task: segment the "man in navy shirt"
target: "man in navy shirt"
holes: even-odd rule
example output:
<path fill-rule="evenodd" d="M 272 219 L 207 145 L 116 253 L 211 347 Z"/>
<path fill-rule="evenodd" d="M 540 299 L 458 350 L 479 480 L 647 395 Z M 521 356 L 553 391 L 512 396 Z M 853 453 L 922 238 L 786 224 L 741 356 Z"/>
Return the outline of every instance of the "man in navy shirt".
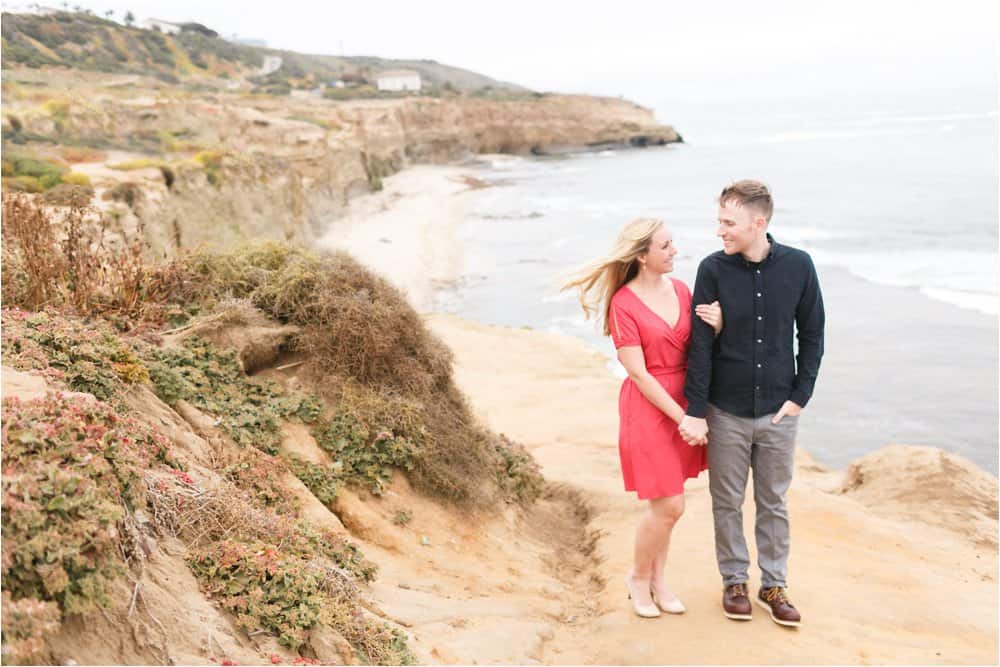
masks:
<path fill-rule="evenodd" d="M 786 586 L 789 533 L 787 493 L 792 477 L 797 419 L 812 395 L 823 351 L 824 309 L 816 272 L 808 253 L 778 243 L 767 231 L 774 203 L 765 183 L 742 179 L 721 192 L 717 235 L 722 239 L 724 248 L 701 261 L 693 293 L 692 306 L 719 301 L 726 321 L 719 336 L 692 311 L 692 332 L 685 391 L 689 406 L 679 428 L 686 441 L 694 447 L 707 443 L 718 566 L 724 582 L 723 605 L 725 616 L 738 620 L 751 620 L 751 608 L 747 586 L 750 562 L 743 530 L 742 506 L 749 472 L 752 468 L 756 511 L 755 532 L 762 586 L 755 598 L 777 624 L 795 627 L 801 623 L 801 615 L 788 598 Z"/>

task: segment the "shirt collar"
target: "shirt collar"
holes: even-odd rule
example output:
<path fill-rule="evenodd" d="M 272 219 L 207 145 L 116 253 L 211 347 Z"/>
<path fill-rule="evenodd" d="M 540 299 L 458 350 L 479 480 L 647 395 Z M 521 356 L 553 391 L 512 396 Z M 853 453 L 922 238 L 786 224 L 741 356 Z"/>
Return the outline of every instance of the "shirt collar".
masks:
<path fill-rule="evenodd" d="M 770 247 L 768 254 L 761 262 L 750 262 L 744 258 L 742 254 L 730 255 L 726 256 L 730 261 L 743 264 L 747 266 L 763 264 L 781 255 L 784 251 L 784 246 L 776 242 L 769 232 L 765 234 L 768 241 L 769 241 Z"/>

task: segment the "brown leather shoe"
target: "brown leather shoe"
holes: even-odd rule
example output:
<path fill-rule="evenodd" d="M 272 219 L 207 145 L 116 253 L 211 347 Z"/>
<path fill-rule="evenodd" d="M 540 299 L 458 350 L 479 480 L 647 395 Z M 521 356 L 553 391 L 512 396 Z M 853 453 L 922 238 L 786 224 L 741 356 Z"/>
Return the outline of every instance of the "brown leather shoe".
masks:
<path fill-rule="evenodd" d="M 798 627 L 801 623 L 801 615 L 788 599 L 784 588 L 778 587 L 774 587 L 766 589 L 761 589 L 756 599 L 759 604 L 769 611 L 771 619 L 777 624 L 789 627 Z"/>
<path fill-rule="evenodd" d="M 746 584 L 743 583 L 729 585 L 725 587 L 723 597 L 723 605 L 725 617 L 735 620 L 752 620 L 752 608 L 748 598 Z"/>

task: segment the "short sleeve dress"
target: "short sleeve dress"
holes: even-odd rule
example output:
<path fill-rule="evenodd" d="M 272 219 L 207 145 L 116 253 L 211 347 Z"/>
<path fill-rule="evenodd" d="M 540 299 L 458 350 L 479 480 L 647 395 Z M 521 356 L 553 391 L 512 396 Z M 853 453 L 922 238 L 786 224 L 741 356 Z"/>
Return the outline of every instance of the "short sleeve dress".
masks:
<path fill-rule="evenodd" d="M 679 435 L 677 424 L 647 399 L 629 377 L 623 382 L 619 399 L 620 426 L 619 450 L 626 491 L 635 491 L 640 499 L 652 499 L 683 494 L 685 480 L 694 477 L 707 468 L 706 446 L 689 446 Z M 679 301 L 680 312 L 676 325 L 672 327 L 651 309 L 627 286 L 622 286 L 612 298 L 609 316 L 609 326 L 616 349 L 626 346 L 642 346 L 647 370 L 685 410 L 687 403 L 684 397 L 684 385 L 691 327 L 691 293 L 682 281 L 671 278 Z"/>

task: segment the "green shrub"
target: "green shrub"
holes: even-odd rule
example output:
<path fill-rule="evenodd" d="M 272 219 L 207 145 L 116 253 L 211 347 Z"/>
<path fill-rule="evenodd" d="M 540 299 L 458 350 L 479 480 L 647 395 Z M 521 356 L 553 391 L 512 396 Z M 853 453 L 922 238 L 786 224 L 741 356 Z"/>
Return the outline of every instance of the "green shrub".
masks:
<path fill-rule="evenodd" d="M 237 625 L 249 633 L 261 628 L 275 634 L 281 644 L 295 650 L 306 642 L 308 630 L 320 621 L 322 609 L 328 602 L 325 574 L 321 569 L 311 567 L 307 561 L 281 552 L 272 545 L 261 542 L 248 543 L 227 540 L 194 552 L 188 559 L 189 565 L 201 583 L 202 590 L 220 602 L 223 608 L 234 614 Z"/>
<path fill-rule="evenodd" d="M 2 594 L 2 628 L 3 642 L 2 651 L 4 664 L 46 664 L 48 660 L 45 638 L 57 632 L 61 624 L 59 606 L 53 602 L 45 602 L 31 597 L 14 600 L 9 591 L 4 590 Z"/>
<path fill-rule="evenodd" d="M 36 179 L 41 189 L 48 189 L 62 182 L 62 176 L 70 171 L 67 167 L 45 160 L 19 155 L 9 155 L 5 158 L 9 163 L 16 177 L 30 177 Z"/>
<path fill-rule="evenodd" d="M 188 337 L 179 348 L 153 348 L 149 350 L 148 363 L 156 394 L 169 405 L 182 398 L 219 419 L 219 426 L 239 444 L 252 446 L 268 454 L 276 454 L 280 443 L 280 424 L 282 418 L 295 417 L 306 420 L 315 419 L 319 408 L 315 398 L 302 394 L 284 392 L 272 382 L 262 382 L 248 378 L 241 368 L 234 352 L 230 350 L 220 350 L 209 342 L 197 337 Z"/>
<path fill-rule="evenodd" d="M 294 456 L 286 456 L 285 459 L 291 471 L 311 492 L 322 504 L 329 506 L 336 500 L 337 493 L 343 481 L 343 464 L 339 462 L 332 464 L 324 465 L 316 464 Z"/>
<path fill-rule="evenodd" d="M 538 464 L 524 446 L 513 442 L 505 436 L 501 435 L 493 438 L 495 450 L 498 456 L 498 464 L 496 468 L 496 474 L 497 484 L 509 498 L 523 504 L 529 504 L 535 501 L 540 495 L 544 487 L 544 480 Z"/>
<path fill-rule="evenodd" d="M 117 397 L 127 385 L 145 382 L 149 378 L 142 361 L 121 340 L 107 324 L 99 321 L 87 324 L 77 319 L 43 313 L 29 314 L 19 310 L 4 309 L 2 313 L 2 346 L 5 363 L 24 369 L 45 370 L 48 374 L 64 381 L 71 390 L 89 393 L 101 400 L 110 400 Z"/>
<path fill-rule="evenodd" d="M 405 634 L 364 617 L 356 598 L 343 587 L 338 573 L 314 558 L 304 558 L 293 551 L 257 541 L 225 540 L 193 552 L 188 561 L 203 590 L 234 614 L 238 626 L 249 632 L 263 629 L 275 634 L 281 644 L 295 650 L 305 643 L 309 630 L 318 624 L 330 625 L 343 635 L 361 655 L 366 664 L 412 664 L 416 661 L 408 648 Z"/>
<path fill-rule="evenodd" d="M 360 387 L 349 385 L 342 393 L 331 418 L 322 422 L 314 428 L 313 434 L 319 446 L 329 453 L 334 460 L 342 465 L 344 474 L 350 480 L 362 484 L 375 494 L 380 494 L 391 480 L 393 468 L 412 469 L 415 450 L 423 446 L 427 433 L 418 404 L 393 396 L 388 396 Z"/>
<path fill-rule="evenodd" d="M 392 466 L 407 468 L 416 487 L 432 495 L 465 504 L 489 504 L 501 496 L 512 499 L 532 497 L 527 478 L 496 486 L 498 471 L 524 472 L 516 455 L 509 465 L 498 451 L 491 435 L 479 427 L 451 378 L 451 353 L 433 337 L 401 292 L 342 253 L 322 254 L 278 242 L 247 245 L 225 254 L 197 253 L 183 259 L 183 301 L 207 306 L 228 298 L 245 299 L 274 319 L 300 327 L 290 346 L 309 358 L 310 372 L 330 398 L 333 416 L 313 429 L 320 444 L 344 465 L 345 479 L 358 479 L 377 492 L 390 479 Z M 377 438 L 383 430 L 391 437 Z"/>
<path fill-rule="evenodd" d="M 11 397 L 3 401 L 3 576 L 3 589 L 17 599 L 30 598 L 57 602 L 63 613 L 79 614 L 106 603 L 107 584 L 124 572 L 119 552 L 134 553 L 134 545 L 126 548 L 122 542 L 130 532 L 121 524 L 127 513 L 147 507 L 143 471 L 161 463 L 177 467 L 164 437 L 138 421 L 119 416 L 109 404 L 51 395 L 25 403 Z"/>
<path fill-rule="evenodd" d="M 258 505 L 271 508 L 282 514 L 296 515 L 298 506 L 297 502 L 283 484 L 282 477 L 287 470 L 282 460 L 254 450 L 246 450 L 237 461 L 221 470 L 221 474 L 240 488 L 252 494 Z"/>

